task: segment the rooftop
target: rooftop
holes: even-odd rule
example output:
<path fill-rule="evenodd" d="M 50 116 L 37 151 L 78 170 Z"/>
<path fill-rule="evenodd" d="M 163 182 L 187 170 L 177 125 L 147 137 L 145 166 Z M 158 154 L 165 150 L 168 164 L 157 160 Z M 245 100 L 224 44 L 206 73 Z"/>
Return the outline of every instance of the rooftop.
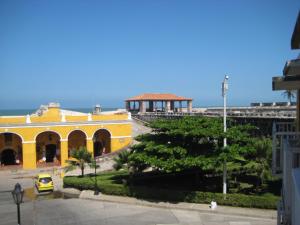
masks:
<path fill-rule="evenodd" d="M 300 47 L 300 11 L 299 11 L 297 19 L 294 30 L 291 41 L 291 48 L 294 49 L 299 49 Z"/>
<path fill-rule="evenodd" d="M 116 121 L 120 122 L 130 120 L 130 115 L 124 110 L 111 111 L 103 112 L 100 111 L 95 113 L 85 113 L 74 111 L 69 110 L 61 109 L 59 103 L 51 103 L 47 105 L 41 105 L 39 109 L 34 113 L 30 115 L 16 116 L 0 116 L 0 127 L 7 126 L 18 126 L 16 125 L 25 126 L 29 125 L 32 126 L 40 126 L 46 123 L 49 125 L 55 125 L 66 124 L 70 125 L 79 124 L 102 123 L 103 121 L 110 122 Z"/>
<path fill-rule="evenodd" d="M 142 100 L 147 101 L 151 100 L 158 101 L 168 100 L 179 101 L 185 101 L 192 100 L 192 98 L 188 98 L 180 96 L 174 95 L 176 94 L 164 93 L 145 93 L 128 99 L 125 101 L 138 101 Z"/>

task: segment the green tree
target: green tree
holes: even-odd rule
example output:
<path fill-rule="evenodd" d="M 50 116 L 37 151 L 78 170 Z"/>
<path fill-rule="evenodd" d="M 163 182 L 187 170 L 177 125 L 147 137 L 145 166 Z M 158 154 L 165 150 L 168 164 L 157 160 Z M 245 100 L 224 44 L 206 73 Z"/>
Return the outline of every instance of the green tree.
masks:
<path fill-rule="evenodd" d="M 68 165 L 65 170 L 66 170 L 66 172 L 73 170 L 78 167 L 80 168 L 82 177 L 84 176 L 84 172 L 85 166 L 87 163 L 91 163 L 92 159 L 92 154 L 88 151 L 86 147 L 81 147 L 77 150 L 75 149 L 71 150 L 71 157 L 74 159 L 70 160 L 66 160 L 66 161 L 68 164 Z"/>
<path fill-rule="evenodd" d="M 257 139 L 254 141 L 252 150 L 249 151 L 246 157 L 248 158 L 247 164 L 244 167 L 255 172 L 257 175 L 257 180 L 256 189 L 257 189 L 262 186 L 262 185 L 266 179 L 270 176 L 271 172 L 272 154 L 272 143 L 270 139 L 268 138 L 260 138 L 262 139 Z"/>
<path fill-rule="evenodd" d="M 222 172 L 221 162 L 223 162 L 225 157 L 229 163 L 236 167 L 241 165 L 241 161 L 244 159 L 243 156 L 249 147 L 251 137 L 250 132 L 254 127 L 248 125 L 240 126 L 236 126 L 229 120 L 226 134 L 223 131 L 223 126 L 222 119 L 218 118 L 198 117 L 185 117 L 185 118 L 173 120 L 158 120 L 150 123 L 153 133 L 142 135 L 136 138 L 141 143 L 132 147 L 132 153 L 129 157 L 129 164 L 138 170 L 142 170 L 149 167 L 167 172 L 176 172 L 191 169 L 196 169 L 208 172 Z M 229 148 L 224 149 L 222 148 L 225 134 L 227 138 Z"/>

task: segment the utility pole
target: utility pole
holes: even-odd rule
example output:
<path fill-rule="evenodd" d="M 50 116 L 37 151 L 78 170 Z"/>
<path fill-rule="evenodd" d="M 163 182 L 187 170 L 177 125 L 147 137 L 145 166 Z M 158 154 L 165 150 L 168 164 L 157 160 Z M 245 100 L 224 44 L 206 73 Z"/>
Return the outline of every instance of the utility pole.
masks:
<path fill-rule="evenodd" d="M 223 110 L 224 110 L 223 113 L 224 133 L 225 135 L 226 133 L 227 128 L 226 119 L 226 96 L 228 89 L 228 82 L 229 76 L 227 75 L 226 74 L 222 83 L 222 94 L 224 103 Z M 223 194 L 226 194 L 227 192 L 227 164 L 226 159 L 224 159 L 223 166 Z M 227 146 L 227 140 L 225 136 L 224 138 L 223 143 L 224 151 Z"/>

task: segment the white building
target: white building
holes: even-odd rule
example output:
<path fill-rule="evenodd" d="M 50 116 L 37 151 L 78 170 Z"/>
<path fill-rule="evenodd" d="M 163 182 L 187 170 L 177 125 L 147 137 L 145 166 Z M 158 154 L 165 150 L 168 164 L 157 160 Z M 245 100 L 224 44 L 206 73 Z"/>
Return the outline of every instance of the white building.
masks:
<path fill-rule="evenodd" d="M 282 198 L 278 206 L 278 224 L 300 225 L 300 57 L 286 62 L 283 71 L 283 76 L 277 77 L 273 77 L 273 90 L 281 90 L 296 91 L 297 99 L 297 117 L 295 123 L 284 124 L 284 123 L 274 125 L 273 138 L 273 172 L 282 176 L 283 183 L 282 184 Z M 300 49 L 300 12 L 299 12 L 295 27 L 291 41 L 291 49 Z"/>

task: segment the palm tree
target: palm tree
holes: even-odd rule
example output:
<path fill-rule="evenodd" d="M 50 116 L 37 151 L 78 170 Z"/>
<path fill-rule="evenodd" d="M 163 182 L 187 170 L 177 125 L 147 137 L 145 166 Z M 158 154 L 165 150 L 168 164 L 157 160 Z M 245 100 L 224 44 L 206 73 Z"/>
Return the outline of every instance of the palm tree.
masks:
<path fill-rule="evenodd" d="M 126 165 L 127 164 L 129 159 L 128 158 L 130 154 L 130 152 L 126 150 L 123 151 L 118 154 L 119 155 L 115 157 L 112 159 L 116 162 L 115 163 L 113 166 L 115 170 L 119 170 L 123 168 L 125 164 Z"/>
<path fill-rule="evenodd" d="M 79 167 L 81 170 L 81 175 L 83 178 L 84 174 L 85 164 L 88 163 L 90 163 L 92 160 L 92 154 L 88 151 L 86 147 L 80 147 L 79 150 L 77 150 L 75 149 L 71 150 L 71 157 L 74 159 L 70 160 L 66 160 L 66 161 L 69 165 L 65 168 L 66 172 L 73 170 L 77 167 Z"/>
<path fill-rule="evenodd" d="M 291 90 L 287 90 L 283 92 L 282 95 L 288 99 L 289 103 L 290 104 L 291 104 L 291 100 L 295 98 L 295 91 Z"/>

